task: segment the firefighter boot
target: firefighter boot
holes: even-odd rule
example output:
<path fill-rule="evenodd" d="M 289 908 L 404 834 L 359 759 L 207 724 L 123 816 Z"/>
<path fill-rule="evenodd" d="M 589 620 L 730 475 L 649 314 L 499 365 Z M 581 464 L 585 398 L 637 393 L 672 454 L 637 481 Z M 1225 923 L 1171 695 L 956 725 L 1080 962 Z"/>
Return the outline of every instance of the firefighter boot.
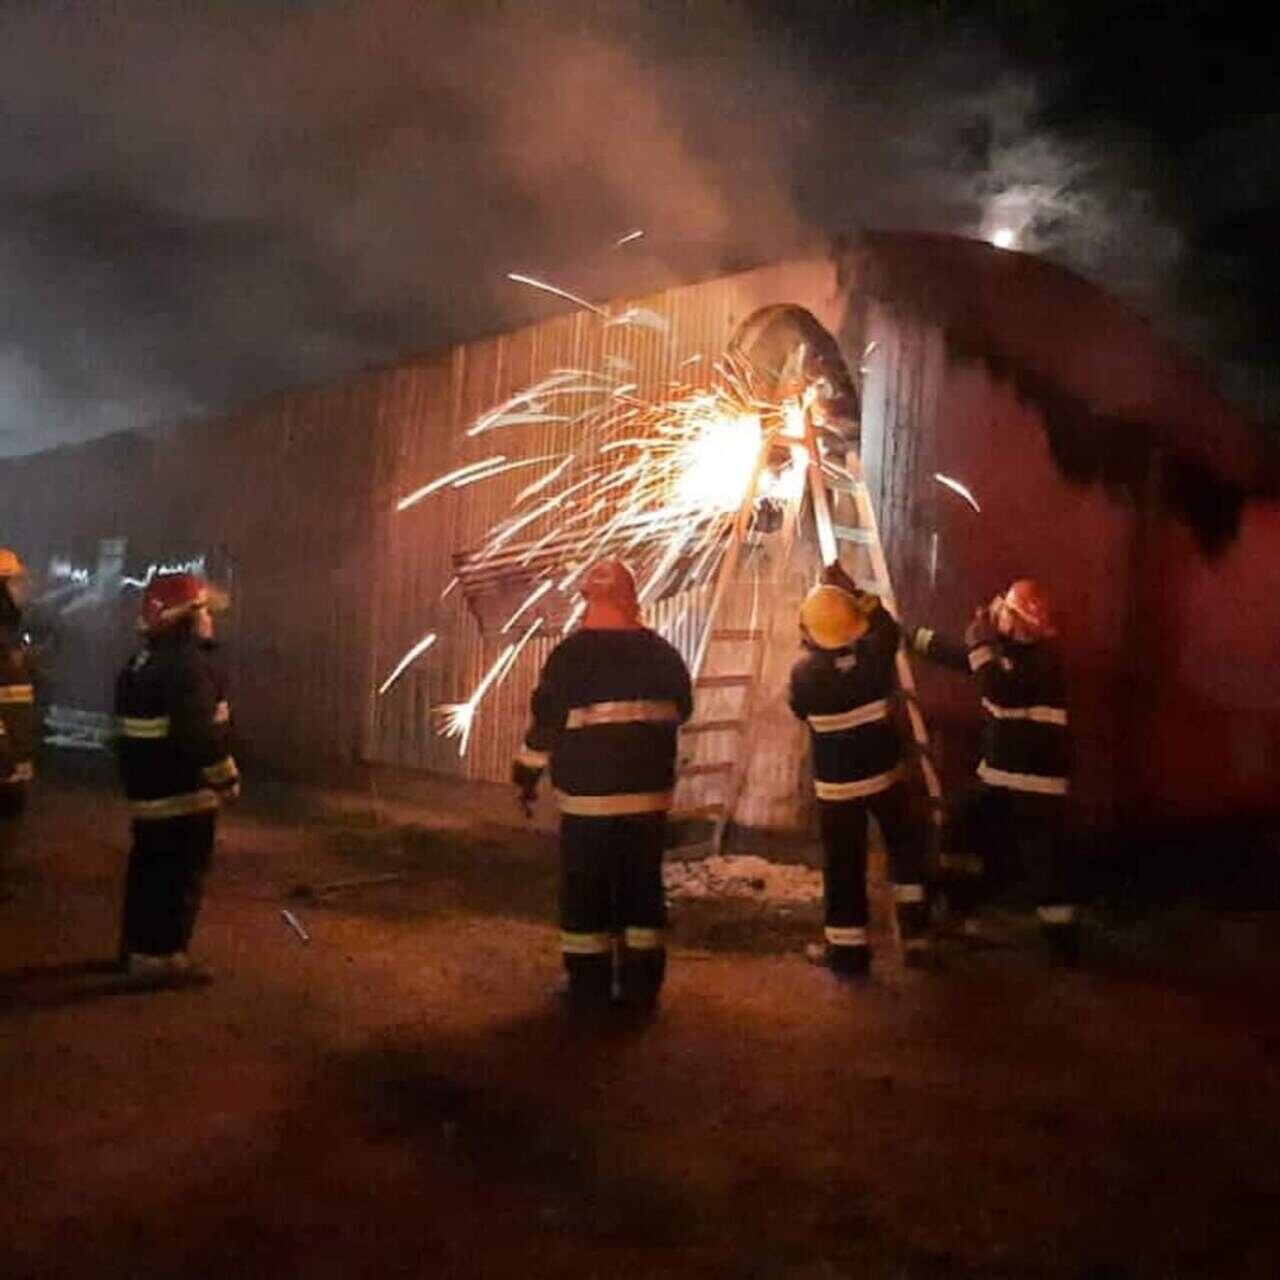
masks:
<path fill-rule="evenodd" d="M 924 969 L 932 967 L 933 955 L 929 943 L 927 928 L 927 909 L 923 900 L 910 902 L 898 902 L 895 907 L 898 931 L 904 963 L 907 967 Z"/>
<path fill-rule="evenodd" d="M 571 1017 L 589 1019 L 602 1016 L 609 1009 L 612 983 L 613 957 L 609 954 L 582 955 L 570 954 L 563 957 L 568 979 L 566 994 L 566 1008 Z"/>
<path fill-rule="evenodd" d="M 827 944 L 820 954 L 821 960 L 835 977 L 843 979 L 868 979 L 871 972 L 871 955 L 866 926 L 828 926 L 825 931 Z M 811 956 L 817 961 L 818 955 Z"/>
<path fill-rule="evenodd" d="M 1037 912 L 1043 937 L 1050 960 L 1055 966 L 1069 968 L 1078 966 L 1080 962 L 1080 926 L 1073 907 L 1054 905 L 1040 907 Z"/>
<path fill-rule="evenodd" d="M 665 974 L 666 954 L 665 948 L 658 946 L 637 947 L 627 944 L 622 950 L 620 959 L 618 1005 L 626 1011 L 642 1018 L 652 1017 L 656 1012 L 661 988 Z M 634 931 L 628 929 L 628 936 Z"/>

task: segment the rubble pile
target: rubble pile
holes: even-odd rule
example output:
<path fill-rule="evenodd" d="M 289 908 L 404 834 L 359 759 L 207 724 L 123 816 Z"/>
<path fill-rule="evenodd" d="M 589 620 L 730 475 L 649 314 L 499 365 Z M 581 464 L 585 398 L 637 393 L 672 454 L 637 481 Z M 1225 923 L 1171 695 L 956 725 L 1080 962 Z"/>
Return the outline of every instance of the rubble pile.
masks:
<path fill-rule="evenodd" d="M 779 864 L 754 855 L 716 855 L 693 861 L 668 860 L 664 866 L 664 881 L 668 896 L 673 899 L 694 899 L 729 897 L 796 903 L 816 902 L 822 898 L 821 872 L 801 865 Z"/>

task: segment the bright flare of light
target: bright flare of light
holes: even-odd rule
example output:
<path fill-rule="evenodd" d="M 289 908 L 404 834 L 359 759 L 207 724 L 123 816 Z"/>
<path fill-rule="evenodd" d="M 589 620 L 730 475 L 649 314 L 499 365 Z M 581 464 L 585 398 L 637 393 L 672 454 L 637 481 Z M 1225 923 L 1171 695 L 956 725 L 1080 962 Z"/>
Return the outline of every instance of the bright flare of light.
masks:
<path fill-rule="evenodd" d="M 636 229 L 620 237 L 614 244 L 614 248 L 620 248 L 646 235 L 643 229 Z"/>
<path fill-rule="evenodd" d="M 992 245 L 1003 250 L 1009 250 L 1015 248 L 1017 241 L 1017 234 L 1009 227 L 1000 227 L 993 231 L 989 238 Z"/>
<path fill-rule="evenodd" d="M 429 633 L 417 642 L 400 660 L 390 674 L 378 689 L 378 695 L 385 694 L 405 670 L 420 656 L 432 647 L 437 639 L 437 633 Z"/>
<path fill-rule="evenodd" d="M 949 476 L 939 473 L 934 473 L 934 480 L 954 492 L 970 505 L 975 512 L 981 513 L 980 506 L 970 489 L 961 482 Z"/>
<path fill-rule="evenodd" d="M 675 477 L 673 499 L 675 506 L 725 513 L 739 509 L 755 472 L 764 440 L 759 414 L 747 412 L 730 415 L 714 411 L 709 412 L 697 431 L 680 448 L 679 468 Z"/>

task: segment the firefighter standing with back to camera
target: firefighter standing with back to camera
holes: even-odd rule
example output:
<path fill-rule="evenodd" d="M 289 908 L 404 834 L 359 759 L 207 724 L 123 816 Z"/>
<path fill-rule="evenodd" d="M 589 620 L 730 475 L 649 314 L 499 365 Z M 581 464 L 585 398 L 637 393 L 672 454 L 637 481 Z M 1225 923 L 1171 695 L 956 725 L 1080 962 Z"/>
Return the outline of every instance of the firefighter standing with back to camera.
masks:
<path fill-rule="evenodd" d="M 1030 880 L 1038 901 L 1037 914 L 1052 957 L 1068 964 L 1078 958 L 1078 924 L 1070 858 L 1064 842 L 1070 751 L 1065 681 L 1061 660 L 1049 641 L 1056 635 L 1047 593 L 1032 579 L 1018 579 L 1002 594 L 975 612 L 962 644 L 943 638 L 927 627 L 915 629 L 914 650 L 943 666 L 972 673 L 979 685 L 983 712 L 983 752 L 974 786 L 959 797 L 950 814 L 950 842 L 957 850 L 943 856 L 941 868 L 954 912 L 963 918 L 975 908 L 989 866 L 978 852 L 980 838 L 988 839 L 1002 828 L 1012 837 L 1024 876 Z"/>
<path fill-rule="evenodd" d="M 805 653 L 791 673 L 789 701 L 794 714 L 809 726 L 824 859 L 826 964 L 839 976 L 866 976 L 870 970 L 867 882 L 868 815 L 875 815 L 887 848 L 899 932 L 909 964 L 922 960 L 926 946 L 923 877 L 926 834 L 914 816 L 903 769 L 901 742 L 894 715 L 897 686 L 895 663 L 901 629 L 875 596 L 859 591 L 839 566 L 830 566 L 803 602 L 800 617 Z"/>
<path fill-rule="evenodd" d="M 16 552 L 0 546 L 0 894 L 5 891 L 4 883 L 26 804 L 28 787 L 34 776 L 34 759 L 40 734 L 29 648 L 22 627 L 22 608 L 26 600 L 26 570 Z"/>
<path fill-rule="evenodd" d="M 122 932 L 123 958 L 129 973 L 145 981 L 199 979 L 209 975 L 186 956 L 213 852 L 219 804 L 239 796 L 239 774 L 229 748 L 230 716 L 222 674 L 213 660 L 212 598 L 207 584 L 195 574 L 180 573 L 155 576 L 144 590 L 139 621 L 145 645 L 120 673 L 116 687 L 117 744 L 123 782 L 132 818 L 132 844 L 127 873 Z"/>
<path fill-rule="evenodd" d="M 561 813 L 560 945 L 567 974 L 570 1012 L 590 1014 L 605 1010 L 612 998 L 640 1014 L 654 1011 L 665 974 L 665 900 L 661 870 L 667 816 L 674 789 L 678 729 L 693 710 L 690 678 L 683 659 L 673 646 L 642 624 L 634 580 L 626 566 L 614 558 L 596 563 L 583 577 L 580 589 L 587 606 L 581 626 L 549 655 L 532 699 L 532 723 L 512 769 L 521 802 L 529 812 L 542 771 L 549 765 Z"/>

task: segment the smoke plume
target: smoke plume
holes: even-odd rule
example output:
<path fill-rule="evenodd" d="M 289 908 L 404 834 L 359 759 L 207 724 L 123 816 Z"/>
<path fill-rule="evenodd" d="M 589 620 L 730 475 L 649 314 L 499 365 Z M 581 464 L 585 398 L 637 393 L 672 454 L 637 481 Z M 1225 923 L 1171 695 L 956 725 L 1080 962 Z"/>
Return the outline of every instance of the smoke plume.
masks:
<path fill-rule="evenodd" d="M 1126 154 L 1085 154 L 1033 128 L 1036 91 L 977 39 L 949 49 L 869 19 L 865 38 L 832 68 L 758 33 L 739 4 L 424 4 L 371 0 L 357 5 L 285 3 L 93 6 L 11 10 L 0 17 L 0 416 L 0 452 L 17 453 L 226 409 L 268 389 L 339 377 L 366 364 L 544 315 L 550 303 L 504 279 L 507 270 L 530 271 L 597 297 L 786 254 L 860 226 L 989 234 L 1006 227 L 1024 248 L 1057 256 L 1159 313 L 1180 251 L 1179 236 L 1152 215 Z"/>

